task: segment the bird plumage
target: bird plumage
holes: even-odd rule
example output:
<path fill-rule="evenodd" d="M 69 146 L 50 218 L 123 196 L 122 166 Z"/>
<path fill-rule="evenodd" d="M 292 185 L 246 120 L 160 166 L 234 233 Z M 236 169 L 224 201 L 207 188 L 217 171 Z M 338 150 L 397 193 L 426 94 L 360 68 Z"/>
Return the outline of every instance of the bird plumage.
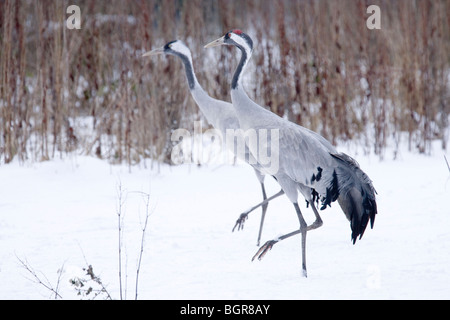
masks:
<path fill-rule="evenodd" d="M 312 189 L 319 194 L 322 202 L 322 210 L 337 199 L 351 225 L 353 243 L 358 236 L 362 237 L 367 224 L 366 217 L 370 217 L 372 228 L 376 212 L 375 190 L 369 178 L 360 168 L 357 162 L 349 156 L 343 153 L 339 153 L 331 143 L 320 135 L 308 129 L 293 123 L 261 107 L 249 99 L 242 90 L 232 90 L 233 101 L 237 106 L 245 104 L 245 108 L 240 108 L 236 110 L 239 117 L 241 128 L 246 129 L 253 128 L 257 131 L 261 129 L 279 129 L 279 175 L 285 175 L 294 181 Z M 362 199 L 357 195 L 357 191 L 363 194 Z M 293 194 L 292 201 L 297 197 Z M 301 193 L 305 196 L 305 191 Z"/>
<path fill-rule="evenodd" d="M 241 58 L 232 79 L 231 88 L 231 99 L 242 129 L 253 129 L 258 132 L 262 129 L 278 129 L 279 148 L 270 152 L 278 152 L 279 167 L 274 176 L 296 208 L 300 223 L 300 232 L 302 236 L 303 273 L 306 277 L 305 246 L 307 228 L 297 203 L 298 190 L 304 195 L 307 201 L 313 205 L 317 196 L 322 202 L 322 210 L 337 200 L 350 222 L 352 233 L 352 240 L 354 244 L 357 238 L 361 238 L 370 219 L 372 228 L 377 210 L 375 196 L 375 191 L 369 178 L 360 168 L 356 161 L 344 153 L 339 153 L 325 138 L 314 132 L 284 119 L 260 106 L 249 98 L 242 85 L 242 74 L 252 54 L 253 48 L 253 42 L 248 35 L 239 30 L 234 30 L 227 33 L 222 37 L 204 46 L 209 47 L 220 45 L 233 45 L 241 50 Z M 262 255 L 272 247 L 277 240 L 266 242 Z M 256 150 L 249 147 L 251 152 L 257 157 Z M 298 232 L 294 232 L 282 237 L 284 239 Z M 318 214 L 313 206 L 317 219 Z"/>

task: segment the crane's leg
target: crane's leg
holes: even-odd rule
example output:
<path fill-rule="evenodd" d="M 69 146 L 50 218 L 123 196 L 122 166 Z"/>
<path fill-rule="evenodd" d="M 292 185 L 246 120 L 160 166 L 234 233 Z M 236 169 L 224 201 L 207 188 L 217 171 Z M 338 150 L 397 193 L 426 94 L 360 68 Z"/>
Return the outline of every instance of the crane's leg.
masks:
<path fill-rule="evenodd" d="M 307 278 L 306 259 L 306 244 L 307 226 L 306 222 L 303 217 L 299 207 L 298 203 L 294 203 L 294 207 L 295 207 L 300 224 L 300 230 L 302 237 L 301 243 L 302 257 L 302 275 Z"/>
<path fill-rule="evenodd" d="M 260 226 L 258 234 L 257 242 L 257 246 L 259 246 L 264 222 L 265 217 L 268 205 L 268 202 L 267 202 L 262 205 L 262 213 L 261 217 Z M 263 196 L 263 203 L 267 198 L 266 192 L 265 190 L 264 183 L 261 183 L 261 187 Z"/>
<path fill-rule="evenodd" d="M 312 230 L 321 227 L 323 224 L 323 222 L 315 206 L 313 201 L 311 201 L 310 204 L 313 211 L 315 215 L 316 219 L 313 223 L 312 225 L 308 226 L 307 231 Z"/>
<path fill-rule="evenodd" d="M 235 225 L 232 230 L 234 232 L 235 229 L 238 228 L 237 230 L 242 230 L 246 219 L 248 218 L 248 214 L 250 213 L 259 207 L 270 202 L 272 200 L 284 194 L 284 190 L 280 190 L 279 192 L 272 196 L 264 200 L 260 203 L 254 206 L 240 215 L 240 216 L 237 220 Z"/>
<path fill-rule="evenodd" d="M 281 241 L 290 237 L 298 234 L 302 231 L 299 229 L 284 235 L 278 237 L 278 238 L 271 240 L 267 241 L 263 246 L 262 245 L 253 257 L 252 258 L 252 262 L 257 256 L 258 260 L 260 260 L 266 255 L 269 250 L 271 250 L 274 245 L 280 241 Z"/>
<path fill-rule="evenodd" d="M 318 227 L 313 226 L 315 225 L 307 226 L 306 222 L 303 217 L 299 207 L 297 203 L 294 203 L 294 207 L 295 207 L 300 224 L 300 229 L 281 236 L 275 239 L 267 241 L 264 245 L 260 247 L 260 248 L 253 257 L 252 262 L 257 256 L 260 261 L 270 249 L 271 250 L 274 245 L 278 242 L 300 233 L 302 234 L 302 270 L 303 276 L 307 277 L 306 264 L 306 237 L 307 231 L 312 230 Z"/>
<path fill-rule="evenodd" d="M 281 236 L 275 239 L 267 241 L 264 245 L 260 247 L 260 248 L 254 256 L 253 255 L 252 262 L 257 256 L 259 261 L 260 260 L 265 256 L 267 252 L 271 250 L 274 245 L 278 242 L 298 234 L 302 232 L 302 230 L 300 229 Z M 322 226 L 323 222 L 313 202 L 310 202 L 312 208 L 315 215 L 316 219 L 314 223 L 308 226 L 307 225 L 306 231 L 308 231 L 316 229 Z M 303 242 L 305 238 L 303 236 L 302 238 L 302 248 L 303 246 Z"/>
<path fill-rule="evenodd" d="M 300 229 L 294 231 L 284 235 L 278 237 L 278 238 L 271 240 L 267 241 L 264 245 L 260 247 L 256 254 L 252 257 L 252 262 L 257 256 L 259 261 L 260 260 L 265 256 L 268 251 L 270 251 L 275 244 L 283 240 L 301 233 Z M 319 225 L 315 222 L 311 225 L 307 226 L 307 231 L 313 230 L 316 229 L 322 225 L 323 224 Z"/>

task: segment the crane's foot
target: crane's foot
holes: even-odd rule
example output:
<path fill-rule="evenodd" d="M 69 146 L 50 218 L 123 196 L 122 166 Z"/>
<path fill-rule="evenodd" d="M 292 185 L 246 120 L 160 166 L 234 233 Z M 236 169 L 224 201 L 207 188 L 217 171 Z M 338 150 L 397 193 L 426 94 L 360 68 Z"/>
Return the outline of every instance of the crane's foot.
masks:
<path fill-rule="evenodd" d="M 233 233 L 237 226 L 238 230 L 237 228 L 238 231 L 244 228 L 244 224 L 245 222 L 248 218 L 248 213 L 242 213 L 238 219 L 237 218 L 236 223 L 232 230 Z"/>
<path fill-rule="evenodd" d="M 271 250 L 272 248 L 279 240 L 269 240 L 262 246 L 259 249 L 253 257 L 252 260 L 252 261 L 257 257 L 259 261 L 260 260 L 267 254 L 267 252 Z"/>
<path fill-rule="evenodd" d="M 307 278 L 307 272 L 306 267 L 303 267 L 302 270 L 302 276 L 306 278 Z"/>

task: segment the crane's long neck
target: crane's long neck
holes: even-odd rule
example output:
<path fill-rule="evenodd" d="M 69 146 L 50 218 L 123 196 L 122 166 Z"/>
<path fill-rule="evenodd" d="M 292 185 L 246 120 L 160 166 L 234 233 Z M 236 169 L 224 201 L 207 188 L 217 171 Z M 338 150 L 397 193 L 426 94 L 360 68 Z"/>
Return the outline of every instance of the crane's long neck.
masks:
<path fill-rule="evenodd" d="M 240 127 L 245 130 L 252 128 L 255 123 L 257 119 L 256 115 L 260 113 L 264 109 L 258 105 L 253 101 L 249 98 L 243 87 L 242 83 L 243 73 L 251 56 L 251 50 L 246 50 L 242 46 L 237 46 L 242 53 L 240 61 L 236 69 L 232 82 L 231 99 L 237 115 L 239 119 Z"/>
<path fill-rule="evenodd" d="M 177 55 L 180 57 L 184 65 L 189 88 L 194 99 L 202 111 L 203 113 L 207 113 L 209 108 L 208 109 L 209 104 L 208 102 L 212 99 L 203 89 L 199 83 L 196 77 L 193 66 L 191 57 L 181 54 Z"/>
<path fill-rule="evenodd" d="M 216 128 L 218 124 L 218 116 L 221 111 L 218 106 L 217 100 L 209 96 L 206 91 L 202 88 L 197 79 L 194 70 L 191 57 L 181 54 L 178 55 L 181 59 L 185 67 L 186 76 L 191 94 L 200 109 L 208 121 Z"/>
<path fill-rule="evenodd" d="M 234 90 L 239 88 L 237 87 L 241 87 L 242 90 L 242 75 L 247 63 L 251 57 L 251 51 L 247 52 L 243 47 L 239 46 L 237 46 L 240 50 L 242 54 L 241 57 L 240 61 L 235 71 L 232 81 L 231 88 Z"/>
<path fill-rule="evenodd" d="M 191 58 L 185 55 L 181 54 L 177 55 L 180 57 L 185 67 L 186 76 L 188 81 L 189 89 L 192 90 L 197 87 L 201 87 L 198 82 L 194 72 L 193 66 Z"/>

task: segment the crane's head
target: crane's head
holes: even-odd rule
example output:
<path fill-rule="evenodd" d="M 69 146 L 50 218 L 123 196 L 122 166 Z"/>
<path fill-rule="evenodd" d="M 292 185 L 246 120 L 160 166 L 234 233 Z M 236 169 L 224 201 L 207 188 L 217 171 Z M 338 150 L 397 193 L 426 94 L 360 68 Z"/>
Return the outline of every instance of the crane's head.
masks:
<path fill-rule="evenodd" d="M 234 29 L 226 33 L 224 36 L 205 45 L 205 48 L 215 47 L 221 45 L 233 45 L 249 53 L 251 53 L 253 49 L 253 42 L 251 38 L 245 33 L 238 29 Z"/>
<path fill-rule="evenodd" d="M 192 59 L 191 57 L 191 53 L 188 47 L 180 40 L 176 40 L 169 42 L 164 46 L 160 48 L 154 49 L 143 54 L 143 57 L 146 56 L 165 54 L 175 55 L 181 57 L 186 57 L 190 60 Z"/>

